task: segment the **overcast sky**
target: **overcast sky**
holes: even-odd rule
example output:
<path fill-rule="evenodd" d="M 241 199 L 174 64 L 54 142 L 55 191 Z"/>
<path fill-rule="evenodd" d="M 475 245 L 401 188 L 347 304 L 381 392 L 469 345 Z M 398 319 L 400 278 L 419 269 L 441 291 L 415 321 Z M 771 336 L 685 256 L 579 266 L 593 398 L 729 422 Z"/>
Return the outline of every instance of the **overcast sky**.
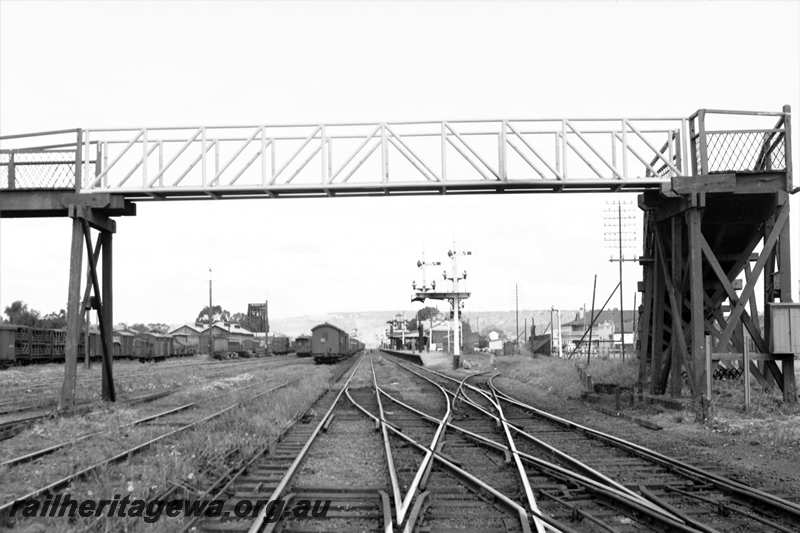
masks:
<path fill-rule="evenodd" d="M 439 3 L 97 2 L 0 2 L 0 134 L 61 128 L 527 117 L 687 116 L 700 107 L 777 110 L 785 103 L 800 111 L 800 10 L 798 2 L 532 3 Z M 522 308 L 576 308 L 591 302 L 592 276 L 598 274 L 598 300 L 614 287 L 618 273 L 603 243 L 603 212 L 613 195 L 552 195 L 468 196 L 464 197 L 206 201 L 139 204 L 138 216 L 119 219 L 115 242 L 115 321 L 176 322 L 192 320 L 207 301 L 208 267 L 214 268 L 215 301 L 232 311 L 244 311 L 247 303 L 269 298 L 273 317 L 325 312 L 410 308 L 410 282 L 418 273 L 415 263 L 424 249 L 428 258 L 443 257 L 453 241 L 473 254 L 466 264 L 472 296 L 466 311 L 513 309 L 515 280 L 519 282 Z M 66 306 L 70 225 L 67 219 L 3 220 L 0 224 L 0 307 L 20 298 L 44 313 Z M 626 307 L 632 306 L 639 267 L 628 264 L 625 274 Z M 797 200 L 793 200 L 793 256 L 798 257 Z"/>

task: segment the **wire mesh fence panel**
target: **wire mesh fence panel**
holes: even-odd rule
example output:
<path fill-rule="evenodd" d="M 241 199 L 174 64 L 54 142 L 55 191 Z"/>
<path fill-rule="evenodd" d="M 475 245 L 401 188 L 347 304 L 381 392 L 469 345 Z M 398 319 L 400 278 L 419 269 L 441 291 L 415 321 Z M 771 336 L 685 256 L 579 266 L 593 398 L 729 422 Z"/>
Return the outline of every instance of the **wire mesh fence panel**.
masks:
<path fill-rule="evenodd" d="M 73 188 L 75 184 L 75 150 L 68 151 L 49 151 L 0 153 L 0 189 L 46 189 Z"/>
<path fill-rule="evenodd" d="M 785 170 L 785 156 L 783 132 L 775 130 L 757 131 L 708 132 L 705 137 L 707 148 L 707 168 L 709 172 Z"/>

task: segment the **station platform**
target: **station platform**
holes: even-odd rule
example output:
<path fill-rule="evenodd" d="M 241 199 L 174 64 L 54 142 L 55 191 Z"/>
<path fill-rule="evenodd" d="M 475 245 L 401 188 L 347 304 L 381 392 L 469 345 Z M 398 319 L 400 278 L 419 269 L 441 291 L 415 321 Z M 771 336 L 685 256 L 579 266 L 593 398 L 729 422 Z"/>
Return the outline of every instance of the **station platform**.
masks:
<path fill-rule="evenodd" d="M 452 354 L 444 352 L 430 352 L 426 351 L 420 352 L 405 350 L 385 349 L 381 349 L 382 352 L 397 356 L 419 365 L 427 367 L 452 366 Z"/>

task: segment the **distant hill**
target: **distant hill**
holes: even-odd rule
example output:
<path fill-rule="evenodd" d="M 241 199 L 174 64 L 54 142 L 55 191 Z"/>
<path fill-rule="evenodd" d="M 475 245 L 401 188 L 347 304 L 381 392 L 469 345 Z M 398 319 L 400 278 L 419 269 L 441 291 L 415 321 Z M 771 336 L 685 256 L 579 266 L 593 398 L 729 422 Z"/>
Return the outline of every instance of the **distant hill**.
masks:
<path fill-rule="evenodd" d="M 464 318 L 469 321 L 471 328 L 485 335 L 491 329 L 499 329 L 509 337 L 513 337 L 516 325 L 516 316 L 515 311 L 478 311 L 465 313 Z M 519 310 L 519 327 L 521 336 L 525 325 L 526 318 L 529 330 L 533 319 L 537 334 L 543 333 L 550 323 L 552 313 L 548 310 Z M 560 310 L 561 323 L 565 323 L 574 319 L 579 310 Z"/>
<path fill-rule="evenodd" d="M 294 337 L 309 332 L 312 327 L 323 322 L 329 322 L 349 332 L 356 330 L 360 339 L 371 347 L 377 345 L 383 337 L 386 323 L 396 315 L 402 313 L 407 319 L 416 315 L 416 310 L 386 310 L 382 311 L 339 312 L 289 317 L 270 317 L 270 331 Z M 515 311 L 471 311 L 464 314 L 464 319 L 468 321 L 473 329 L 478 328 L 483 334 L 491 328 L 498 328 L 509 337 L 514 337 L 515 321 Z M 527 317 L 529 329 L 531 318 L 536 326 L 537 333 L 542 333 L 550 322 L 550 309 L 546 310 L 520 310 L 519 315 L 520 335 Z M 578 312 L 577 310 L 562 310 L 560 314 L 562 323 L 573 320 Z"/>

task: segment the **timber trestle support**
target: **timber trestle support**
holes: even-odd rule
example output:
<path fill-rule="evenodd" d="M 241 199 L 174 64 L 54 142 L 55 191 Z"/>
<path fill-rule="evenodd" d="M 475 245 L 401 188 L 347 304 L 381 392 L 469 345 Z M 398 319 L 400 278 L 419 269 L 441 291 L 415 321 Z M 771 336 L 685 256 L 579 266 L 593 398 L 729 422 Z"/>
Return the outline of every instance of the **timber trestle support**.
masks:
<path fill-rule="evenodd" d="M 642 304 L 639 308 L 639 377 L 641 390 L 658 395 L 667 393 L 677 398 L 685 388 L 692 395 L 698 419 L 705 420 L 709 415 L 713 373 L 720 367 L 743 371 L 743 353 L 750 353 L 748 369 L 765 389 L 779 387 L 785 402 L 797 402 L 793 353 L 777 352 L 771 315 L 773 304 L 791 302 L 791 280 L 789 196 L 792 192 L 789 106 L 771 131 L 742 141 L 743 130 L 707 131 L 705 111 L 693 115 L 691 137 L 692 177 L 675 177 L 660 191 L 647 191 L 639 196 L 639 206 L 644 212 L 644 252 L 640 262 L 643 268 Z M 763 289 L 762 310 L 758 308 L 756 292 Z"/>
<path fill-rule="evenodd" d="M 72 220 L 72 235 L 69 278 L 67 324 L 65 347 L 65 370 L 67 374 L 62 391 L 62 410 L 69 410 L 74 402 L 76 381 L 70 374 L 76 373 L 78 350 L 81 329 L 82 309 L 94 309 L 97 314 L 102 353 L 102 399 L 108 401 L 116 401 L 116 396 L 113 377 L 113 235 L 116 230 L 115 222 L 103 214 L 82 206 L 71 206 L 67 209 Z M 84 244 L 87 258 L 88 281 L 81 299 L 80 290 L 82 274 L 82 260 Z M 99 231 L 96 240 L 92 243 L 92 229 Z M 88 352 L 89 348 L 88 343 L 84 349 Z"/>

